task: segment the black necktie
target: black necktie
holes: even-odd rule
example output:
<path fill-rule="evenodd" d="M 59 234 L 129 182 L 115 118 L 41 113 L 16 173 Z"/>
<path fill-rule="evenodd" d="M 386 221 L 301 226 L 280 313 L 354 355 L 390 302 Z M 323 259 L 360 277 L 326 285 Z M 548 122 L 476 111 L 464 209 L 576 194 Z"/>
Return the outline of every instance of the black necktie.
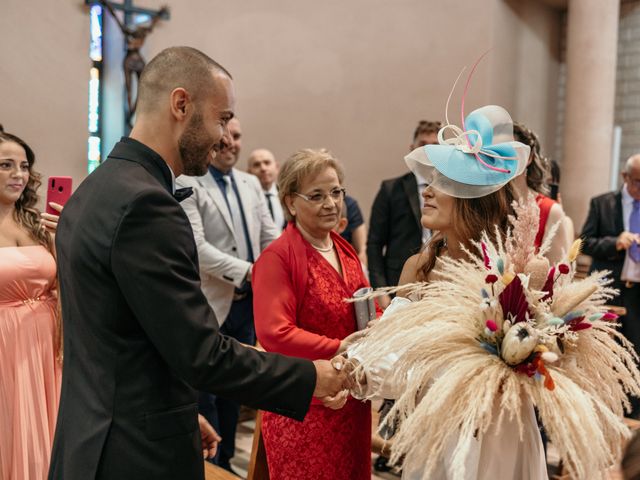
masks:
<path fill-rule="evenodd" d="M 193 194 L 193 190 L 192 187 L 184 187 L 186 188 L 182 188 L 176 189 L 174 194 L 173 195 L 175 199 L 179 202 L 180 202 L 189 197 Z"/>
<path fill-rule="evenodd" d="M 272 219 L 275 220 L 275 218 L 273 208 L 271 201 L 272 193 L 268 192 L 269 193 L 265 193 L 265 195 L 267 203 Z"/>

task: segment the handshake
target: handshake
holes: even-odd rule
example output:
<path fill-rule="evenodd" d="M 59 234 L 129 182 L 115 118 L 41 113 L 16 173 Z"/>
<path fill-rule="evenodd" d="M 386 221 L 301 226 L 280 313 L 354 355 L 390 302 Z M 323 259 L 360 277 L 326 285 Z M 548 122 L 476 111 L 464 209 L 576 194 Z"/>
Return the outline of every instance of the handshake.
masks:
<path fill-rule="evenodd" d="M 340 354 L 330 361 L 326 360 L 317 360 L 313 362 L 316 368 L 317 377 L 315 390 L 313 396 L 319 398 L 327 408 L 338 409 L 342 408 L 345 404 L 351 391 L 359 391 L 366 382 L 366 377 L 362 374 L 356 374 L 355 370 L 357 365 L 354 360 L 350 360 Z"/>
<path fill-rule="evenodd" d="M 344 355 L 348 347 L 352 345 L 368 334 L 369 330 L 367 328 L 353 333 L 342 340 L 335 357 L 331 360 L 317 360 L 313 362 L 316 368 L 317 380 L 313 396 L 319 398 L 327 408 L 340 409 L 345 405 L 350 392 L 360 393 L 366 385 L 366 376 L 362 371 L 356 372 L 357 361 Z M 373 325 L 374 321 L 370 321 L 369 326 Z"/>

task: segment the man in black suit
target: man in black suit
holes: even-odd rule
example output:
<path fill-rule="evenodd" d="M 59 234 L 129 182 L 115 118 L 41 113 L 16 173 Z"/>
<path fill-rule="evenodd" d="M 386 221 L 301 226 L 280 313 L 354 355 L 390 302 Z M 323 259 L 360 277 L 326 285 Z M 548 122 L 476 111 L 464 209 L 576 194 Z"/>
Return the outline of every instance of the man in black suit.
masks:
<path fill-rule="evenodd" d="M 621 294 L 610 303 L 625 307 L 627 314 L 621 318 L 621 332 L 636 346 L 636 352 L 640 353 L 640 283 L 622 281 L 621 275 L 626 255 L 637 258 L 640 241 L 640 187 L 640 155 L 634 155 L 627 160 L 623 173 L 624 184 L 620 191 L 603 194 L 592 199 L 587 218 L 581 234 L 584 241 L 583 252 L 594 259 L 590 270 L 608 270 L 612 272 L 613 285 Z M 634 417 L 640 413 L 640 402 L 634 398 Z"/>
<path fill-rule="evenodd" d="M 403 176 L 383 181 L 372 206 L 367 243 L 367 253 L 370 281 L 373 287 L 396 286 L 405 261 L 412 255 L 418 252 L 424 241 L 429 238 L 429 231 L 421 226 L 421 206 L 423 202 L 421 192 L 426 186 L 426 179 L 417 179 L 414 173 L 409 172 Z M 440 122 L 426 121 L 422 120 L 416 128 L 409 151 L 427 144 L 437 144 L 437 134 L 441 126 Z M 389 302 L 389 297 L 380 298 L 381 307 L 386 308 Z"/>
<path fill-rule="evenodd" d="M 114 479 L 203 479 L 202 442 L 209 443 L 206 431 L 199 432 L 196 389 L 209 391 L 252 406 L 302 420 L 313 396 L 333 395 L 342 388 L 343 377 L 326 361 L 313 362 L 258 352 L 219 334 L 217 320 L 200 288 L 196 247 L 189 221 L 178 201 L 189 192 L 173 190 L 175 175 L 203 175 L 233 113 L 235 101 L 231 77 L 225 69 L 196 49 L 175 46 L 160 53 L 146 66 L 140 80 L 136 123 L 129 138 L 123 138 L 114 148 L 107 160 L 79 186 L 61 214 L 56 241 L 64 334 L 63 384 L 49 477 L 64 480 Z"/>

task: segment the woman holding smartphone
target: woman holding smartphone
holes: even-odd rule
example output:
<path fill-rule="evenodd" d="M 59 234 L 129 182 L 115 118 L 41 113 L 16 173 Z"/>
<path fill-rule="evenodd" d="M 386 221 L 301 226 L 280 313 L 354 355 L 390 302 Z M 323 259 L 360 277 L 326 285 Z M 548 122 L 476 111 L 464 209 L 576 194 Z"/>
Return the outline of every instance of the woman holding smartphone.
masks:
<path fill-rule="evenodd" d="M 35 157 L 31 148 L 19 137 L 4 132 L 0 126 L 0 479 L 45 479 L 47 475 L 58 407 L 61 375 L 61 335 L 56 292 L 56 264 L 53 248 L 53 236 L 58 216 L 40 213 L 35 206 L 38 200 L 36 192 L 40 184 L 40 175 L 33 170 Z M 59 211 L 62 207 L 51 205 Z"/>

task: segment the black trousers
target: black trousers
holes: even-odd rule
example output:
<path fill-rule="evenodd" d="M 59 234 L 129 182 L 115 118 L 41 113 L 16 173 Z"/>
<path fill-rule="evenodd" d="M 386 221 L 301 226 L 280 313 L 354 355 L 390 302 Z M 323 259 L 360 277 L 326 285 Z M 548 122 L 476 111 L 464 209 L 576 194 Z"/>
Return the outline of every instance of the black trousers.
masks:
<path fill-rule="evenodd" d="M 240 406 L 237 402 L 204 392 L 199 393 L 199 411 L 217 431 L 222 438 L 216 457 L 210 461 L 226 469 L 230 468 L 230 459 L 235 455 L 235 438 Z M 220 329 L 220 333 L 250 345 L 255 345 L 256 339 L 253 317 L 253 309 L 252 292 L 249 287 L 244 298 L 233 302 L 228 316 Z"/>

